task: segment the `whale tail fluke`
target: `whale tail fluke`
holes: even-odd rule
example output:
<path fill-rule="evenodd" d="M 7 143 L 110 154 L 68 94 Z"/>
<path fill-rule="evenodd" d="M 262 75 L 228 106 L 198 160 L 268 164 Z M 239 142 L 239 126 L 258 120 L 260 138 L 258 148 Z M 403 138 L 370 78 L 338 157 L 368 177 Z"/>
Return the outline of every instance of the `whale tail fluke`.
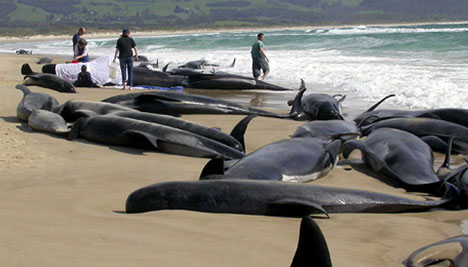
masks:
<path fill-rule="evenodd" d="M 301 79 L 301 85 L 297 94 L 294 100 L 289 100 L 287 105 L 291 106 L 291 110 L 289 114 L 293 119 L 298 120 L 302 120 L 301 116 L 303 116 L 302 98 L 307 88 L 306 88 L 304 80 Z"/>
<path fill-rule="evenodd" d="M 15 86 L 15 88 L 21 90 L 23 92 L 24 96 L 29 95 L 31 92 L 29 88 L 24 85 L 20 84 L 19 84 Z"/>
<path fill-rule="evenodd" d="M 324 267 L 331 267 L 332 265 L 330 255 L 326 241 L 319 227 L 310 216 L 306 216 L 302 218 L 300 229 L 300 233 L 297 250 L 296 251 L 292 262 L 291 267 L 317 266 Z"/>

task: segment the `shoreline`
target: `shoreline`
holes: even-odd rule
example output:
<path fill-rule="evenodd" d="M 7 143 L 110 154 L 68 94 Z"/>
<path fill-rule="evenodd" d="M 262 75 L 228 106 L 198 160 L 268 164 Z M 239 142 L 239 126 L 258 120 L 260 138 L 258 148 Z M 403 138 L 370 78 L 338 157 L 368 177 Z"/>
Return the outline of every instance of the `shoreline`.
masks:
<path fill-rule="evenodd" d="M 373 27 L 377 27 L 388 26 L 392 27 L 399 26 L 431 25 L 441 25 L 468 24 L 468 21 L 451 21 L 449 22 L 425 22 L 417 23 L 413 22 L 409 23 L 403 23 L 361 24 L 326 25 L 313 25 L 291 26 L 259 27 L 251 27 L 229 28 L 206 28 L 194 30 L 159 30 L 137 31 L 132 32 L 132 37 L 158 36 L 184 34 L 199 34 L 216 33 L 231 32 L 262 31 L 293 30 L 318 29 L 331 28 L 338 28 L 362 26 Z M 26 36 L 19 37 L 15 36 L 0 36 L 0 42 L 9 43 L 35 41 L 46 39 L 51 40 L 62 40 L 71 39 L 74 33 L 70 33 L 70 35 L 58 34 Z M 118 38 L 122 32 L 111 31 L 106 32 L 96 32 L 86 33 L 87 38 L 93 39 L 98 38 Z"/>

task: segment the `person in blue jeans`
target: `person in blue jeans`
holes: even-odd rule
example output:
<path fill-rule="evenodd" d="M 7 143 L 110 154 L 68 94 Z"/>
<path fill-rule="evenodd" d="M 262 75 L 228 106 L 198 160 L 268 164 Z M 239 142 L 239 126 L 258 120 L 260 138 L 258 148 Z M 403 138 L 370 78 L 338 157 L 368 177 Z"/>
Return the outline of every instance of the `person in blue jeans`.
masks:
<path fill-rule="evenodd" d="M 118 55 L 119 59 L 123 86 L 123 90 L 126 90 L 127 86 L 130 91 L 133 84 L 133 55 L 132 48 L 135 52 L 135 60 L 138 61 L 138 50 L 136 46 L 135 41 L 130 36 L 130 31 L 127 29 L 123 29 L 121 37 L 117 41 L 115 55 L 113 60 L 114 64 Z M 128 81 L 127 78 L 127 69 L 128 71 Z"/>

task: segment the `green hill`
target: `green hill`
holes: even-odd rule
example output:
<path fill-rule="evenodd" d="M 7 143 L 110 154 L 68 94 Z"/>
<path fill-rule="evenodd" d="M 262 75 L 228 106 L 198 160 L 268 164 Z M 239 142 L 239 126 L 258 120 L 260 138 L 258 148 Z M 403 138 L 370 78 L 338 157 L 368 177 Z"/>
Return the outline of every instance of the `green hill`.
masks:
<path fill-rule="evenodd" d="M 240 0 L 177 0 L 173 1 L 165 0 L 0 0 L 0 25 L 3 35 L 26 35 L 31 32 L 47 33 L 68 32 L 78 26 L 84 25 L 88 28 L 96 31 L 129 27 L 133 29 L 181 29 L 231 27 L 289 26 L 301 25 L 346 24 L 385 23 L 406 22 L 443 21 L 459 21 L 468 19 L 468 1 L 464 0 L 254 0 L 250 1 Z"/>

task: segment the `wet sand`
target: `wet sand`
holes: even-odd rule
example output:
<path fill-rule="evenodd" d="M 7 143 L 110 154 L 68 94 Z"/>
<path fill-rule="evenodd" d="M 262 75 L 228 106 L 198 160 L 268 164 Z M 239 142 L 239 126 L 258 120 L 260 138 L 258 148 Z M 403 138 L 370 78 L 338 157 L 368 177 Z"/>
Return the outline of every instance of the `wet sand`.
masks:
<path fill-rule="evenodd" d="M 136 189 L 151 184 L 166 181 L 196 181 L 207 159 L 169 155 L 126 148 L 104 146 L 82 140 L 69 141 L 59 137 L 30 131 L 27 126 L 16 118 L 16 107 L 23 94 L 13 87 L 22 81 L 21 64 L 30 63 L 33 69 L 39 71 L 41 66 L 35 64 L 38 56 L 10 55 L 0 54 L 0 139 L 0 222 L 0 262 L 5 266 L 206 266 L 289 266 L 297 245 L 300 219 L 226 214 L 216 214 L 185 211 L 161 211 L 138 214 L 123 214 L 127 196 Z M 417 248 L 439 240 L 461 234 L 460 222 L 468 217 L 468 211 L 440 211 L 398 214 L 332 214 L 329 219 L 316 219 L 328 243 L 334 266 L 401 266 L 401 262 Z M 247 150 L 251 152 L 266 144 L 289 137 L 302 122 L 257 117 L 250 124 L 245 137 Z M 421 196 L 409 194 L 355 171 L 346 171 L 338 166 L 327 176 L 318 180 L 314 184 L 361 189 L 394 194 L 424 200 Z M 87 100 L 100 100 L 113 95 L 127 93 L 113 89 L 96 89 L 78 88 L 78 94 L 65 94 L 31 85 L 31 91 L 50 93 L 62 103 L 68 99 Z M 183 118 L 229 132 L 243 116 L 231 115 L 190 115 Z M 344 107 L 348 110 L 360 110 L 360 107 Z"/>

